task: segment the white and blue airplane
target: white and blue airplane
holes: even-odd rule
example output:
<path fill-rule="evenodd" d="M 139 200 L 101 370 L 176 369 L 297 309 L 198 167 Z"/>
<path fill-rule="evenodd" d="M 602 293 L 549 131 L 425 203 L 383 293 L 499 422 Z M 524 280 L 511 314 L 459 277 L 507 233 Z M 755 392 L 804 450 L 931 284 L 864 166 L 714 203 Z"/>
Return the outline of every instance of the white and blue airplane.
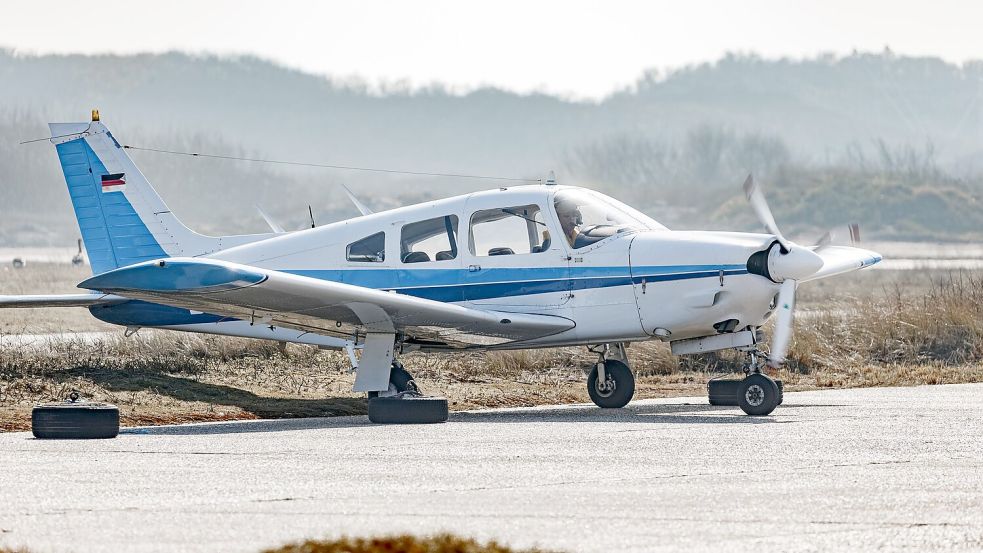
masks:
<path fill-rule="evenodd" d="M 375 213 L 363 208 L 363 216 L 295 232 L 213 237 L 192 232 L 172 213 L 95 112 L 91 122 L 49 125 L 94 276 L 78 284 L 86 294 L 0 297 L 2 307 L 86 306 L 97 319 L 134 329 L 147 327 L 275 340 L 338 348 L 354 345 L 361 349 L 353 391 L 397 399 L 419 399 L 416 385 L 397 359 L 408 351 L 501 350 L 585 345 L 599 357 L 586 382 L 591 399 L 600 407 L 619 408 L 631 401 L 635 385 L 626 350 L 629 343 L 650 340 L 669 341 L 674 354 L 692 354 L 734 348 L 747 353 L 746 378 L 737 385 L 736 402 L 748 415 L 769 415 L 781 401 L 780 387 L 763 369 L 781 366 L 790 340 L 796 287 L 801 283 L 857 270 L 881 261 L 877 253 L 855 247 L 795 244 L 782 236 L 759 189 L 749 176 L 744 191 L 768 234 L 671 230 L 625 204 L 592 190 L 553 183 L 493 189 Z M 759 352 L 760 328 L 773 313 L 778 318 L 768 357 Z M 403 401 L 394 411 L 412 413 L 414 402 Z"/>

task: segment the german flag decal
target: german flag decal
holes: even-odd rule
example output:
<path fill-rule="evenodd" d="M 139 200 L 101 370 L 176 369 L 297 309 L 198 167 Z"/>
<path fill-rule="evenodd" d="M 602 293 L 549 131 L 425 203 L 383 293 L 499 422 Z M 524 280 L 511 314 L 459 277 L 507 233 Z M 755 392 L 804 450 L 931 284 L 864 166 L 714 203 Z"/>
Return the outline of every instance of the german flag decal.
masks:
<path fill-rule="evenodd" d="M 112 192 L 125 190 L 125 174 L 122 173 L 115 174 L 103 175 L 101 178 L 101 182 L 102 192 Z"/>

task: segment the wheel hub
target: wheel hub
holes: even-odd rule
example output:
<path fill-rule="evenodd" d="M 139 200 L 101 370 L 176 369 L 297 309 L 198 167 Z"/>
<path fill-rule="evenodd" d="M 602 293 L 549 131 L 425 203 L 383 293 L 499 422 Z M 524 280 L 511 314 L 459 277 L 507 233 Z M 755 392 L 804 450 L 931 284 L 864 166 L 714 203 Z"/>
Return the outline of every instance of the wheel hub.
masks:
<path fill-rule="evenodd" d="M 763 404 L 765 400 L 765 391 L 759 384 L 753 384 L 747 387 L 745 394 L 745 399 L 749 406 L 757 407 Z"/>
<path fill-rule="evenodd" d="M 609 375 L 605 380 L 605 381 L 597 384 L 596 387 L 598 394 L 602 397 L 608 397 L 612 395 L 617 387 L 617 383 Z"/>

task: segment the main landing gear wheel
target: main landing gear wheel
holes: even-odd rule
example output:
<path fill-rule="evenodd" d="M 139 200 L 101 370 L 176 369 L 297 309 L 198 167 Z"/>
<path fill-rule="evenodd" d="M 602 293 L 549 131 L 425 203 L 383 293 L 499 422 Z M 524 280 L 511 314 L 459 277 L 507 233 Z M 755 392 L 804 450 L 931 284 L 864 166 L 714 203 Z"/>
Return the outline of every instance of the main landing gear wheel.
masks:
<path fill-rule="evenodd" d="M 117 437 L 119 431 L 119 409 L 113 405 L 80 401 L 77 393 L 73 392 L 68 402 L 37 405 L 32 411 L 32 434 L 39 439 L 105 439 Z"/>
<path fill-rule="evenodd" d="M 754 373 L 742 380 L 738 388 L 737 395 L 738 404 L 746 414 L 754 416 L 764 416 L 770 414 L 780 403 L 780 391 L 774 380 L 760 373 Z"/>
<path fill-rule="evenodd" d="M 388 394 L 381 397 L 378 392 L 369 392 L 368 416 L 371 423 L 384 424 L 424 424 L 445 422 L 449 415 L 448 403 L 446 398 L 423 396 L 410 374 L 398 361 L 393 361 Z"/>
<path fill-rule="evenodd" d="M 588 393 L 592 401 L 598 406 L 604 408 L 621 408 L 628 404 L 633 396 L 635 387 L 635 380 L 632 372 L 626 363 L 617 360 L 609 359 L 604 362 L 605 378 L 603 383 L 598 383 L 598 369 L 596 364 L 589 375 L 587 383 Z"/>

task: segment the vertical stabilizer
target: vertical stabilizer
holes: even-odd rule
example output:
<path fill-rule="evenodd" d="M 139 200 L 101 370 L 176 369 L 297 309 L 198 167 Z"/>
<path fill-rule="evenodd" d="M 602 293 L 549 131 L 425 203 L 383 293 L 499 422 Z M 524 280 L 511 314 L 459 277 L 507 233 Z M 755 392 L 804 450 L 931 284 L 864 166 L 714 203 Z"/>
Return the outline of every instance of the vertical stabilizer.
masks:
<path fill-rule="evenodd" d="M 52 138 L 62 167 L 82 236 L 94 274 L 144 261 L 172 256 L 196 256 L 267 238 L 273 235 L 254 235 L 211 237 L 198 234 L 182 224 L 170 210 L 111 133 L 99 120 L 88 123 L 49 123 Z"/>

